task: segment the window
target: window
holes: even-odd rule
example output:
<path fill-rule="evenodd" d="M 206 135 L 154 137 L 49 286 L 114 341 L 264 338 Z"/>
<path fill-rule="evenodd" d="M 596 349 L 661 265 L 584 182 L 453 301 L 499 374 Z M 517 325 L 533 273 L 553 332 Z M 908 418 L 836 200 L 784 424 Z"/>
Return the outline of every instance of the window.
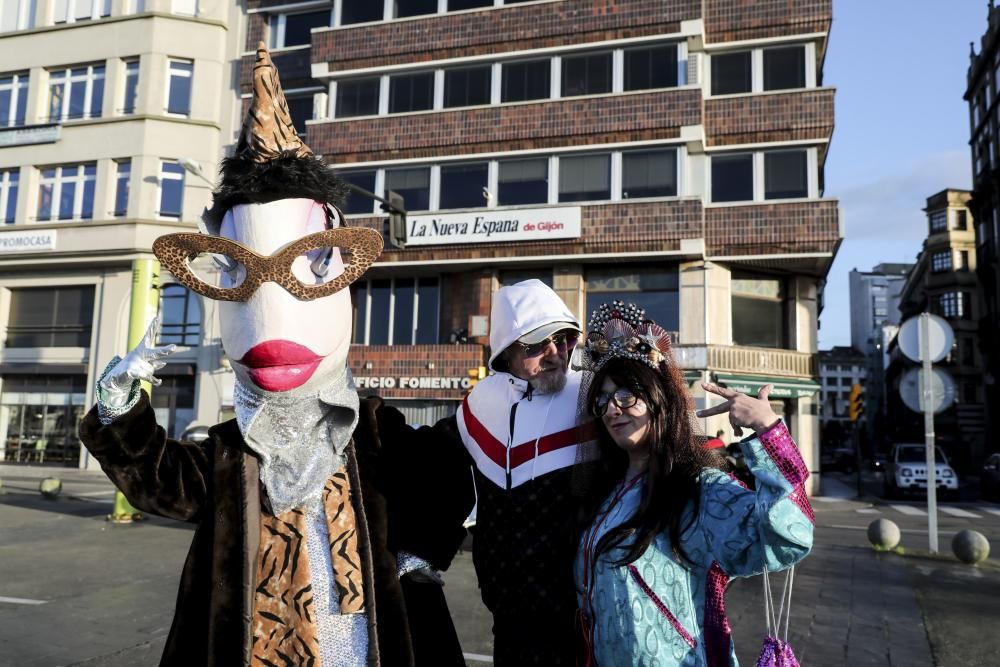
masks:
<path fill-rule="evenodd" d="M 330 12 L 327 8 L 322 10 L 302 13 L 272 15 L 269 22 L 270 32 L 270 48 L 282 48 L 310 44 L 311 40 L 310 30 L 315 27 L 326 27 L 330 25 Z"/>
<path fill-rule="evenodd" d="M 931 257 L 932 271 L 935 272 L 943 272 L 952 270 L 952 255 L 950 251 L 935 252 Z"/>
<path fill-rule="evenodd" d="M 336 103 L 335 114 L 337 118 L 344 118 L 378 114 L 380 82 L 378 78 L 368 78 L 366 79 L 348 79 L 337 82 Z"/>
<path fill-rule="evenodd" d="M 53 0 L 53 23 L 57 24 L 99 19 L 110 15 L 111 5 L 111 0 Z"/>
<path fill-rule="evenodd" d="M 847 386 L 851 386 L 852 382 L 851 378 L 847 377 L 842 377 L 840 381 L 841 385 L 846 387 Z"/>
<path fill-rule="evenodd" d="M 6 32 L 26 29 L 34 27 L 35 20 L 36 0 L 4 0 L 4 2 L 0 2 L 0 32 Z"/>
<path fill-rule="evenodd" d="M 445 70 L 444 91 L 444 104 L 446 108 L 489 104 L 491 95 L 491 67 L 487 65 L 467 68 Z"/>
<path fill-rule="evenodd" d="M 483 207 L 487 204 L 484 194 L 488 184 L 488 164 L 484 162 L 456 165 L 442 166 L 440 170 L 440 209 L 476 208 Z"/>
<path fill-rule="evenodd" d="M 159 313 L 161 328 L 156 345 L 175 344 L 185 346 L 197 346 L 200 342 L 201 311 L 197 296 L 187 288 L 179 284 L 168 284 L 161 287 L 159 305 Z"/>
<path fill-rule="evenodd" d="M 945 318 L 960 319 L 967 317 L 966 294 L 963 292 L 949 292 L 940 295 L 937 299 L 937 313 Z"/>
<path fill-rule="evenodd" d="M 629 199 L 647 197 L 677 196 L 677 152 L 673 149 L 656 150 L 623 152 L 622 199 Z"/>
<path fill-rule="evenodd" d="M 502 71 L 501 101 L 506 103 L 549 98 L 551 94 L 551 87 L 550 83 L 551 67 L 549 59 L 532 61 L 509 63 L 503 63 Z"/>
<path fill-rule="evenodd" d="M 124 94 L 121 112 L 124 114 L 131 114 L 135 112 L 139 70 L 139 60 L 132 60 L 125 63 L 125 71 Z"/>
<path fill-rule="evenodd" d="M 784 295 L 783 284 L 780 279 L 734 272 L 731 279 L 732 326 L 733 344 L 772 348 L 781 348 L 785 345 L 784 306 Z M 846 386 L 851 384 L 850 377 L 844 377 L 840 382 Z"/>
<path fill-rule="evenodd" d="M 941 232 L 947 230 L 947 224 L 948 214 L 946 209 L 941 211 L 936 211 L 930 214 L 929 220 L 931 233 Z"/>
<path fill-rule="evenodd" d="M 340 25 L 347 25 L 366 22 L 381 21 L 384 17 L 384 8 L 383 3 L 369 0 L 343 0 L 342 4 L 340 20 Z"/>
<path fill-rule="evenodd" d="M 559 202 L 603 200 L 610 199 L 610 156 L 606 154 L 566 157 L 559 159 Z"/>
<path fill-rule="evenodd" d="M 965 365 L 975 365 L 975 338 L 971 337 L 963 337 L 959 339 L 961 342 L 961 363 Z"/>
<path fill-rule="evenodd" d="M 711 85 L 712 95 L 720 95 L 752 92 L 752 76 L 751 69 L 752 55 L 751 51 L 738 52 L 721 54 L 711 56 Z"/>
<path fill-rule="evenodd" d="M 298 133 L 303 139 L 307 137 L 308 127 L 305 121 L 313 119 L 313 95 L 310 91 L 305 93 L 291 94 L 286 94 L 286 100 L 291 121 Z"/>
<path fill-rule="evenodd" d="M 7 330 L 6 348 L 57 347 L 89 347 L 94 306 L 94 287 L 89 285 L 48 288 L 11 288 L 10 316 Z"/>
<path fill-rule="evenodd" d="M 373 214 L 373 200 L 359 193 L 349 191 L 342 208 L 345 214 Z M 373 193 L 375 192 L 376 170 L 365 170 L 363 171 L 348 171 L 338 173 L 339 177 L 345 181 Z"/>
<path fill-rule="evenodd" d="M 19 177 L 19 170 L 15 169 L 0 171 L 0 220 L 5 224 L 12 224 L 15 220 L 18 191 Z"/>
<path fill-rule="evenodd" d="M 769 48 L 763 50 L 763 85 L 765 91 L 804 88 L 806 84 L 806 60 L 805 45 Z"/>
<path fill-rule="evenodd" d="M 748 201 L 753 199 L 753 154 L 716 155 L 711 158 L 711 180 L 712 202 Z"/>
<path fill-rule="evenodd" d="M 530 158 L 526 159 L 499 161 L 498 173 L 498 204 L 502 206 L 547 203 L 549 186 L 548 177 L 548 158 Z"/>
<path fill-rule="evenodd" d="M 41 170 L 37 216 L 37 221 L 68 220 L 81 220 L 92 219 L 96 179 L 96 164 L 85 164 L 54 167 Z"/>
<path fill-rule="evenodd" d="M 355 317 L 353 343 L 365 345 L 412 344 L 434 344 L 438 343 L 439 303 L 439 279 L 435 277 L 425 278 L 404 278 L 373 280 L 355 283 Z"/>
<path fill-rule="evenodd" d="M 612 57 L 610 53 L 599 53 L 573 56 L 563 56 L 562 61 L 562 80 L 561 97 L 567 97 L 581 95 L 591 95 L 611 92 L 612 76 Z"/>
<path fill-rule="evenodd" d="M 385 171 L 385 183 L 386 197 L 390 189 L 404 197 L 405 207 L 408 211 L 416 211 L 429 210 L 430 186 L 430 168 L 426 167 L 419 168 L 391 169 Z"/>
<path fill-rule="evenodd" d="M 394 0 L 394 8 L 393 17 L 400 18 L 437 13 L 438 0 Z"/>
<path fill-rule="evenodd" d="M 49 88 L 50 92 L 49 121 L 97 117 L 101 116 L 105 77 L 105 67 L 101 65 L 87 65 L 68 69 L 51 71 Z"/>
<path fill-rule="evenodd" d="M 482 7 L 492 7 L 494 4 L 493 0 L 447 0 L 447 11 L 456 11 L 468 9 L 472 9 Z"/>
<path fill-rule="evenodd" d="M 0 75 L 0 128 L 24 126 L 25 121 L 29 79 L 29 74 L 25 72 Z"/>
<path fill-rule="evenodd" d="M 127 215 L 130 186 L 131 166 L 130 159 L 116 160 L 116 178 L 115 201 L 113 215 L 115 217 L 123 217 Z"/>
<path fill-rule="evenodd" d="M 955 270 L 969 270 L 969 251 L 957 251 L 955 258 Z"/>
<path fill-rule="evenodd" d="M 182 214 L 184 182 L 184 168 L 176 162 L 161 161 L 159 177 L 159 208 L 158 215 L 162 217 L 180 218 Z"/>
<path fill-rule="evenodd" d="M 649 266 L 632 266 L 625 268 L 603 269 L 588 270 L 586 276 L 587 283 L 586 310 L 588 314 L 596 310 L 601 304 L 615 300 L 634 303 L 646 310 L 646 315 L 668 331 L 678 331 L 679 325 L 678 274 L 675 267 L 668 268 Z"/>
<path fill-rule="evenodd" d="M 191 109 L 192 78 L 193 70 L 193 61 L 169 60 L 168 68 L 167 113 L 189 116 Z"/>
<path fill-rule="evenodd" d="M 628 91 L 659 88 L 674 87 L 678 85 L 678 55 L 676 45 L 666 45 L 657 47 L 628 49 L 624 50 L 624 90 Z"/>
<path fill-rule="evenodd" d="M 397 113 L 430 110 L 433 105 L 433 97 L 434 75 L 430 72 L 390 76 L 390 90 L 389 113 Z"/>
<path fill-rule="evenodd" d="M 0 409 L 3 415 L 5 446 L 5 462 L 34 462 L 48 464 L 59 462 L 67 466 L 78 466 L 80 443 L 77 433 L 77 427 L 84 416 L 87 393 L 87 375 L 41 375 L 34 373 L 20 374 L 5 374 Z"/>
<path fill-rule="evenodd" d="M 765 200 L 808 197 L 807 154 L 805 150 L 795 150 L 793 151 L 782 151 L 768 152 L 764 154 L 764 176 Z"/>
<path fill-rule="evenodd" d="M 954 211 L 953 227 L 952 228 L 956 230 L 967 230 L 968 219 L 967 211 L 963 209 Z"/>

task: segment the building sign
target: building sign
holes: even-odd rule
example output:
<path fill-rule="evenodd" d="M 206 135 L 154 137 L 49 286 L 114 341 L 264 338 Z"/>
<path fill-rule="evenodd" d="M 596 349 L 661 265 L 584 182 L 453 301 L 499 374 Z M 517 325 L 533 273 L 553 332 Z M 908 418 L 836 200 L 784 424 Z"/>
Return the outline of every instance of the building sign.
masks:
<path fill-rule="evenodd" d="M 357 389 L 404 389 L 415 390 L 420 389 L 425 390 L 429 389 L 448 390 L 468 390 L 472 386 L 470 377 L 407 377 L 375 376 L 361 377 L 355 376 L 354 381 Z"/>
<path fill-rule="evenodd" d="M 56 250 L 56 230 L 41 230 L 39 231 L 22 231 L 0 232 L 0 253 L 29 252 L 51 250 Z"/>
<path fill-rule="evenodd" d="M 552 207 L 552 208 L 484 210 L 465 212 L 407 216 L 406 246 L 510 242 L 533 242 L 557 239 L 579 238 L 581 234 L 581 207 Z"/>
<path fill-rule="evenodd" d="M 61 125 L 57 124 L 47 125 L 24 127 L 17 127 L 0 130 L 0 147 L 31 144 L 50 143 L 59 141 Z"/>

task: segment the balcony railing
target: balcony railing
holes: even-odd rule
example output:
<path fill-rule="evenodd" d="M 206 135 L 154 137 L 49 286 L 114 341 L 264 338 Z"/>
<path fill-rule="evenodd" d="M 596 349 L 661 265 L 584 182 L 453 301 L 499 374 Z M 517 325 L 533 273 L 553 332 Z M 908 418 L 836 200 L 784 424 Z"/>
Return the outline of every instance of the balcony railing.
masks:
<path fill-rule="evenodd" d="M 709 369 L 713 371 L 729 373 L 746 373 L 795 378 L 811 378 L 817 376 L 816 358 L 814 354 L 787 350 L 744 346 L 700 345 L 680 345 L 675 348 L 675 355 L 682 369 Z"/>

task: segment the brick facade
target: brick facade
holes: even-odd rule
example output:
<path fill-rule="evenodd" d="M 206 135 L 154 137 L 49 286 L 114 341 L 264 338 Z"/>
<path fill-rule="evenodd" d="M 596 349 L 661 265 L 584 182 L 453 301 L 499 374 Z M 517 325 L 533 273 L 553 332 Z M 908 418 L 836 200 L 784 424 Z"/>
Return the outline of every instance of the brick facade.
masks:
<path fill-rule="evenodd" d="M 718 146 L 783 141 L 829 140 L 833 132 L 834 104 L 834 90 L 825 88 L 814 90 L 727 97 L 705 100 L 705 125 L 706 139 L 709 146 Z"/>
<path fill-rule="evenodd" d="M 705 210 L 706 253 L 725 256 L 794 253 L 831 253 L 835 251 L 840 238 L 838 203 L 832 199 L 812 202 L 777 203 L 760 205 L 711 207 Z"/>
<path fill-rule="evenodd" d="M 832 0 L 704 0 L 704 19 L 707 44 L 766 38 L 795 34 L 828 32 L 832 19 Z"/>

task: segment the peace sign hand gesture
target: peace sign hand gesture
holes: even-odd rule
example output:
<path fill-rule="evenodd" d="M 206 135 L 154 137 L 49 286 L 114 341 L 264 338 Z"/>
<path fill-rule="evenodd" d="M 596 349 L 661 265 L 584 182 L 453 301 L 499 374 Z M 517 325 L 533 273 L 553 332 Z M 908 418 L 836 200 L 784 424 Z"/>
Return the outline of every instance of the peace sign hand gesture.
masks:
<path fill-rule="evenodd" d="M 767 399 L 774 385 L 767 384 L 759 390 L 757 398 L 753 398 L 741 392 L 728 388 L 724 388 L 712 383 L 702 383 L 703 390 L 727 399 L 724 403 L 696 412 L 699 418 L 725 413 L 729 413 L 729 418 L 735 437 L 742 437 L 742 428 L 751 428 L 758 434 L 763 433 L 775 423 L 778 419 Z"/>
<path fill-rule="evenodd" d="M 159 318 L 154 318 L 141 342 L 114 366 L 100 381 L 100 385 L 109 403 L 113 405 L 122 404 L 126 401 L 135 380 L 146 381 L 158 387 L 162 381 L 153 374 L 167 364 L 163 359 L 175 350 L 176 346 L 172 344 L 161 346 L 155 345 L 160 326 Z"/>

